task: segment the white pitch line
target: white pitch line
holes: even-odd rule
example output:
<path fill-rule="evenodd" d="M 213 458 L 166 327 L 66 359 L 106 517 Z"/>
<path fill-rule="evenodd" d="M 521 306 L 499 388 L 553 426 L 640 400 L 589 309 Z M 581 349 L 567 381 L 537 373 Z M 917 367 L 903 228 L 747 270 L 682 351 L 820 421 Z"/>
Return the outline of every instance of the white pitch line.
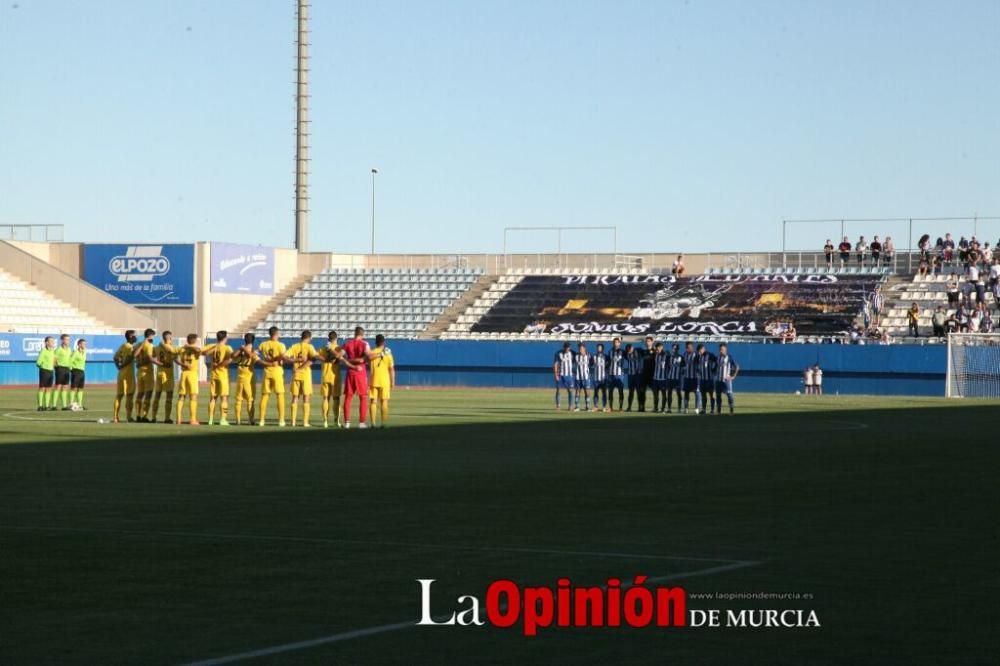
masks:
<path fill-rule="evenodd" d="M 500 552 L 631 559 L 708 562 L 749 565 L 757 562 L 727 558 L 713 558 L 598 551 L 552 549 L 544 548 L 435 544 L 414 542 L 306 537 L 177 531 L 163 531 L 53 526 L 24 526 L 0 524 L 0 530 L 19 531 L 112 534 L 143 536 L 175 537 L 179 538 L 287 542 L 344 545 L 358 545 L 388 547 L 404 547 L 420 549 L 478 552 Z"/>
<path fill-rule="evenodd" d="M 187 663 L 183 666 L 217 666 L 321 646 L 362 637 L 402 630 L 418 626 L 416 620 L 395 623 L 348 631 L 314 639 L 283 644 L 235 654 Z M 685 571 L 646 579 L 647 583 L 668 581 L 710 575 L 757 565 L 760 562 L 748 561 L 732 561 L 730 564 L 689 571 Z M 626 589 L 631 586 L 630 582 L 621 586 Z"/>

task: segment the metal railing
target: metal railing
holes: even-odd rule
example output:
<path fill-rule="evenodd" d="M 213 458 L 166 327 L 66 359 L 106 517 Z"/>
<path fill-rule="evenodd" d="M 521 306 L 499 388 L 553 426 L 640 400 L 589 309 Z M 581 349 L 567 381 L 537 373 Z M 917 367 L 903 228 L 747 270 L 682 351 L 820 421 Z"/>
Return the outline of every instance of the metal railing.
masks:
<path fill-rule="evenodd" d="M 11 241 L 60 242 L 64 241 L 64 224 L 0 224 L 0 240 Z"/>

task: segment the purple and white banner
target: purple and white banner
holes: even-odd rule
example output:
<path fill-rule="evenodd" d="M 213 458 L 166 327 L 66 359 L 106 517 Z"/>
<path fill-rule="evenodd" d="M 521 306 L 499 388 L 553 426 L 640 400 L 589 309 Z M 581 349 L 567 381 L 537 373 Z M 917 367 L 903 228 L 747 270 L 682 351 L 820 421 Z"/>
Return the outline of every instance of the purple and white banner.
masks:
<path fill-rule="evenodd" d="M 274 248 L 239 244 L 212 242 L 210 249 L 211 270 L 210 275 L 210 291 L 218 293 L 235 293 L 259 295 L 270 295 L 274 293 Z"/>

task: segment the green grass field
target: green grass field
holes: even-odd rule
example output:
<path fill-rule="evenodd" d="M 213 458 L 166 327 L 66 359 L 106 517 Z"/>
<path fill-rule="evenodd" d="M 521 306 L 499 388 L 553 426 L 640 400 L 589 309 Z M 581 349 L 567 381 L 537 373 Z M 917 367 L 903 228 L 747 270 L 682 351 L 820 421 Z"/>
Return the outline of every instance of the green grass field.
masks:
<path fill-rule="evenodd" d="M 97 424 L 110 415 L 111 394 L 98 388 L 88 392 L 86 413 L 35 413 L 32 390 L 0 391 L 1 595 L 0 664 L 181 664 L 277 648 L 274 653 L 234 660 L 234 664 L 453 663 L 786 663 L 889 664 L 996 663 L 999 582 L 996 404 L 920 399 L 737 395 L 739 414 L 716 417 L 553 413 L 550 391 L 454 390 L 396 391 L 393 427 L 377 431 Z M 560 575 L 591 586 L 639 573 L 685 587 L 689 593 L 800 593 L 813 598 L 795 601 L 689 599 L 689 608 L 799 608 L 816 610 L 821 628 L 543 629 L 532 639 L 515 629 L 410 626 L 420 614 L 419 578 L 434 578 L 434 614 L 451 613 L 460 594 L 484 597 L 488 582 L 506 576 L 524 585 L 553 584 Z"/>

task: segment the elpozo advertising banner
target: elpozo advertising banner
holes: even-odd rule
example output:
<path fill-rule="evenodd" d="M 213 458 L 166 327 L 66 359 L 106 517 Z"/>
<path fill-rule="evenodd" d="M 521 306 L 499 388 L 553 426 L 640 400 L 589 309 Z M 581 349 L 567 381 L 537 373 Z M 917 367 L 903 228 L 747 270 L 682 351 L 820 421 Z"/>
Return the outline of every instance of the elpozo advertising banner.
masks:
<path fill-rule="evenodd" d="M 83 249 L 83 276 L 84 280 L 127 303 L 139 307 L 188 307 L 194 305 L 194 244 L 132 245 L 104 244 L 86 244 Z"/>
<path fill-rule="evenodd" d="M 275 253 L 273 248 L 239 244 L 212 242 L 210 248 L 211 265 L 210 278 L 210 291 L 218 293 L 235 293 L 261 295 L 270 295 L 274 293 Z"/>
<path fill-rule="evenodd" d="M 37 359 L 39 351 L 43 346 L 46 335 L 52 336 L 58 346 L 59 340 L 59 335 L 64 332 L 69 334 L 71 347 L 75 349 L 77 341 L 82 338 L 87 340 L 87 362 L 94 362 L 112 361 L 115 350 L 125 341 L 124 335 L 89 335 L 63 331 L 53 331 L 47 334 L 26 334 L 0 333 L 0 362 L 7 361 L 29 361 L 33 362 Z"/>
<path fill-rule="evenodd" d="M 877 276 L 818 275 L 702 275 L 678 278 L 672 275 L 596 275 L 526 276 L 473 327 L 473 332 L 543 332 L 561 334 L 659 335 L 664 334 L 722 335 L 729 334 L 776 336 L 793 324 L 801 334 L 837 334 L 849 329 L 878 280 Z"/>

